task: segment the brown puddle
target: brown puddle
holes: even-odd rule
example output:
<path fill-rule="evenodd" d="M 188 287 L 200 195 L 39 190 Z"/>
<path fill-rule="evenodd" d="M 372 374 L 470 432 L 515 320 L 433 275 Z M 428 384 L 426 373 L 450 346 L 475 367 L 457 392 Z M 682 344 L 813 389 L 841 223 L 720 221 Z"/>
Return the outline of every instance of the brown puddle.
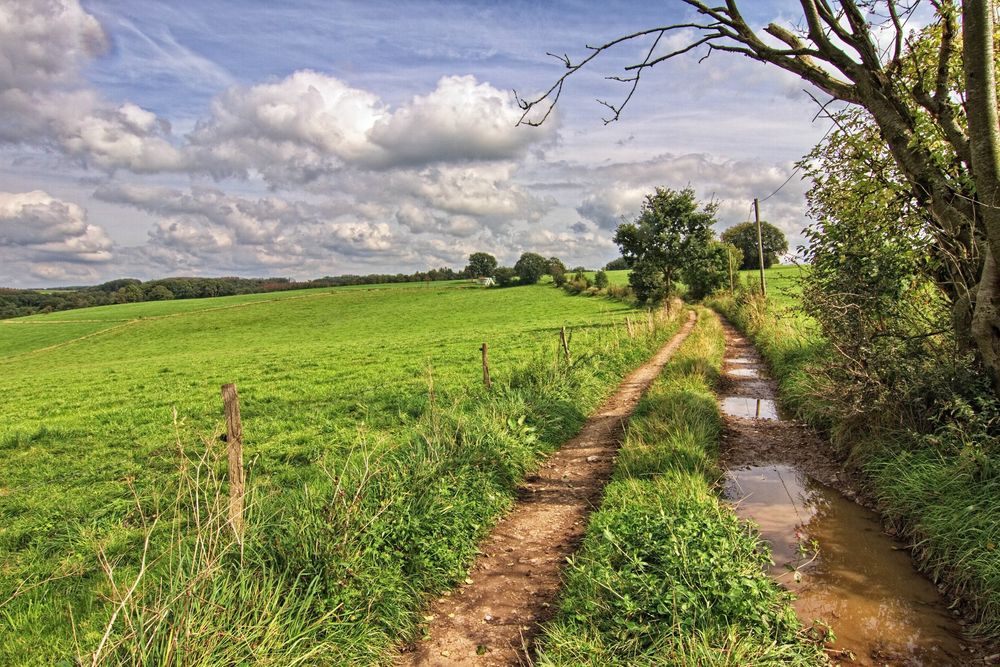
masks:
<path fill-rule="evenodd" d="M 738 396 L 729 396 L 720 399 L 720 407 L 723 413 L 740 418 L 774 420 L 779 419 L 776 402 L 772 399 Z"/>
<path fill-rule="evenodd" d="M 878 516 L 788 465 L 767 465 L 730 469 L 724 495 L 735 503 L 738 515 L 759 525 L 761 536 L 771 545 L 774 563 L 770 573 L 796 595 L 795 610 L 807 625 L 810 619 L 821 619 L 829 624 L 837 636 L 832 648 L 854 654 L 854 663 L 846 656 L 832 656 L 850 664 L 885 665 L 942 665 L 963 663 L 958 625 L 942 606 L 936 588 L 913 569 L 909 553 L 882 531 Z"/>

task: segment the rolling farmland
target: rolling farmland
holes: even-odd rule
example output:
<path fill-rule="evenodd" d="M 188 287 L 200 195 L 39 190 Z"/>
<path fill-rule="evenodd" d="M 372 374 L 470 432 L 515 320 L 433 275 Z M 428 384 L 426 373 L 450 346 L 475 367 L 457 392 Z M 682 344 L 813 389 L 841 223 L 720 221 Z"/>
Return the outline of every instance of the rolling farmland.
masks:
<path fill-rule="evenodd" d="M 391 632 L 413 628 L 421 597 L 452 582 L 475 550 L 475 540 L 510 502 L 516 481 L 536 457 L 568 436 L 627 369 L 640 363 L 671 328 L 629 336 L 621 322 L 638 314 L 622 303 L 599 298 L 575 298 L 546 286 L 486 291 L 451 282 L 423 286 L 336 289 L 101 307 L 12 320 L 0 324 L 0 453 L 0 549 L 6 556 L 0 575 L 0 611 L 9 630 L 0 637 L 0 662 L 8 664 L 85 655 L 101 643 L 108 618 L 120 605 L 126 627 L 141 626 L 152 607 L 161 623 L 175 599 L 154 588 L 158 577 L 177 578 L 194 517 L 205 517 L 209 507 L 192 508 L 180 490 L 197 469 L 199 494 L 222 493 L 220 384 L 235 381 L 240 391 L 251 492 L 248 530 L 236 570 L 223 554 L 204 577 L 202 597 L 245 595 L 240 604 L 227 597 L 226 608 L 251 618 L 230 621 L 274 655 L 375 657 L 391 646 Z M 203 639 L 188 650 L 217 659 L 247 659 L 238 644 Z M 488 340 L 494 391 L 482 390 L 479 345 Z M 168 655 L 153 648 L 141 657 L 116 644 L 117 628 L 104 648 L 132 660 Z M 558 355 L 558 329 L 571 330 L 572 369 Z M 277 620 L 291 628 L 288 647 L 265 630 Z M 142 580 L 128 601 L 118 586 Z M 350 536 L 334 554 L 326 542 Z M 292 590 L 304 608 L 289 609 Z M 149 571 L 137 578 L 147 551 Z M 301 619 L 322 618 L 322 628 Z M 243 590 L 249 580 L 264 589 Z"/>

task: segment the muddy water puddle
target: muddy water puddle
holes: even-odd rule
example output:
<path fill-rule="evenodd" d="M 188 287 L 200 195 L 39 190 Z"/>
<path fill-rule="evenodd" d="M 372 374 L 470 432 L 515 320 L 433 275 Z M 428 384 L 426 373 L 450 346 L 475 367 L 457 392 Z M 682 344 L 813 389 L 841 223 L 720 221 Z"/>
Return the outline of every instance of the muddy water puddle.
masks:
<path fill-rule="evenodd" d="M 877 665 L 939 665 L 962 664 L 960 628 L 941 603 L 936 588 L 914 570 L 908 552 L 883 532 L 877 516 L 789 465 L 763 465 L 733 469 L 728 472 L 725 496 L 735 503 L 737 514 L 758 524 L 761 535 L 771 546 L 773 555 L 772 575 L 796 595 L 795 609 L 805 624 L 816 618 L 830 624 L 837 638 L 832 648 L 855 655 L 853 664 L 847 654 L 834 658 L 848 664 Z"/>
<path fill-rule="evenodd" d="M 779 416 L 776 402 L 771 399 L 739 396 L 727 396 L 720 399 L 720 407 L 723 413 L 735 417 L 750 419 L 779 420 Z"/>

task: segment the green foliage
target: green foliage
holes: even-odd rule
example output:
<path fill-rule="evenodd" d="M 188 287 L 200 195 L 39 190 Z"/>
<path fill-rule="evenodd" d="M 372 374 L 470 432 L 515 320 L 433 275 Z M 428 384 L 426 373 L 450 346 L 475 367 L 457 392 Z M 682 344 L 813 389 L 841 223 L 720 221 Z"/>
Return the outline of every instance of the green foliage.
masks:
<path fill-rule="evenodd" d="M 172 291 L 162 284 L 158 284 L 152 286 L 149 290 L 145 292 L 145 299 L 151 301 L 157 301 L 170 300 L 174 299 L 174 295 Z"/>
<path fill-rule="evenodd" d="M 688 296 L 694 299 L 700 299 L 727 285 L 729 278 L 729 260 L 732 255 L 732 245 L 713 241 L 708 244 L 705 253 L 692 259 L 683 267 L 682 276 L 688 288 Z"/>
<path fill-rule="evenodd" d="M 523 285 L 531 285 L 536 283 L 549 271 L 549 262 L 538 253 L 527 252 L 522 254 L 515 264 L 514 269 L 519 279 L 519 283 Z"/>
<path fill-rule="evenodd" d="M 494 270 L 493 276 L 498 287 L 510 287 L 516 284 L 518 276 L 514 268 L 508 267 L 499 267 Z"/>
<path fill-rule="evenodd" d="M 496 258 L 492 255 L 484 252 L 477 252 L 470 254 L 467 266 L 464 271 L 468 277 L 472 278 L 487 277 L 493 277 L 498 265 Z"/>
<path fill-rule="evenodd" d="M 477 290 L 460 284 L 426 287 L 356 288 L 128 304 L 14 320 L 0 327 L 0 551 L 0 664 L 53 663 L 95 650 L 118 600 L 97 555 L 103 552 L 123 593 L 139 574 L 145 536 L 151 534 L 148 567 L 134 598 L 117 618 L 105 654 L 127 664 L 164 663 L 174 635 L 195 664 L 369 664 L 384 660 L 399 638 L 414 633 L 424 597 L 463 578 L 477 541 L 511 502 L 522 473 L 579 427 L 589 410 L 669 333 L 669 327 L 633 340 L 619 323 L 631 310 L 622 303 L 571 298 L 551 289 Z M 204 450 L 219 455 L 203 468 L 225 490 L 219 385 L 230 380 L 239 384 L 251 493 L 247 535 L 242 549 L 218 540 L 207 568 L 192 525 L 191 492 L 181 484 L 182 470 Z M 556 331 L 567 324 L 586 355 L 568 369 L 551 357 Z M 494 391 L 482 390 L 476 349 L 489 340 Z M 206 488 L 202 511 L 211 511 L 217 494 Z M 30 343 L 28 330 L 57 347 Z M 135 631 L 144 633 L 141 646 L 130 638 Z"/>
<path fill-rule="evenodd" d="M 711 385 L 716 380 L 725 346 L 718 320 L 703 310 L 698 326 L 642 401 L 630 422 L 611 483 L 606 487 L 600 509 L 592 516 L 582 547 L 570 564 L 559 614 L 544 629 L 538 665 L 679 665 L 814 664 L 820 660 L 820 649 L 801 640 L 789 596 L 764 574 L 768 553 L 754 533 L 721 504 L 712 490 L 719 474 L 714 464 L 721 423 Z"/>
<path fill-rule="evenodd" d="M 620 224 L 616 230 L 614 241 L 619 245 L 623 257 L 632 264 L 630 283 L 640 303 L 656 301 L 671 295 L 676 291 L 676 283 L 683 267 L 703 258 L 713 237 L 712 227 L 717 204 L 711 203 L 700 207 L 691 188 L 678 191 L 666 188 L 656 188 L 654 193 L 646 196 L 640 214 L 634 222 Z"/>
<path fill-rule="evenodd" d="M 630 268 L 630 263 L 624 257 L 619 257 L 607 263 L 604 267 L 606 271 L 615 271 L 626 270 Z"/>
<path fill-rule="evenodd" d="M 551 257 L 548 261 L 548 272 L 551 276 L 556 287 L 561 287 L 567 282 L 566 268 L 562 261 L 555 257 Z"/>
<path fill-rule="evenodd" d="M 752 222 L 744 222 L 731 227 L 723 231 L 721 235 L 721 240 L 734 246 L 742 251 L 742 261 L 739 268 L 744 270 L 753 269 L 759 269 L 759 256 L 756 223 Z M 789 248 L 787 240 L 783 232 L 773 225 L 765 221 L 761 221 L 761 242 L 764 258 L 764 267 L 769 268 L 778 262 L 779 255 L 786 253 Z"/>
<path fill-rule="evenodd" d="M 594 279 L 594 286 L 602 290 L 607 288 L 609 284 L 608 274 L 604 270 L 600 270 L 596 272 Z"/>

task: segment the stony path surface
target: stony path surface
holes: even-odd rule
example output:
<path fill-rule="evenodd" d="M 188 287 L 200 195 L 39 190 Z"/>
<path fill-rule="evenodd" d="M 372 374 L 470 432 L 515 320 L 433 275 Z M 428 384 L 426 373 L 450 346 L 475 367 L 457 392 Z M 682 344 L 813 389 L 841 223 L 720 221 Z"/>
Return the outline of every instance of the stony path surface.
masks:
<path fill-rule="evenodd" d="M 429 609 L 428 638 L 405 647 L 396 661 L 398 665 L 469 665 L 486 666 L 527 664 L 533 640 L 541 623 L 552 616 L 561 582 L 561 572 L 567 558 L 575 551 L 585 531 L 587 518 L 596 505 L 613 469 L 614 456 L 621 443 L 625 423 L 641 397 L 695 325 L 695 315 L 693 311 L 679 332 L 653 357 L 624 380 L 616 392 L 587 421 L 580 433 L 554 454 L 522 485 L 516 506 L 480 545 L 480 553 L 464 585 L 435 601 Z"/>

